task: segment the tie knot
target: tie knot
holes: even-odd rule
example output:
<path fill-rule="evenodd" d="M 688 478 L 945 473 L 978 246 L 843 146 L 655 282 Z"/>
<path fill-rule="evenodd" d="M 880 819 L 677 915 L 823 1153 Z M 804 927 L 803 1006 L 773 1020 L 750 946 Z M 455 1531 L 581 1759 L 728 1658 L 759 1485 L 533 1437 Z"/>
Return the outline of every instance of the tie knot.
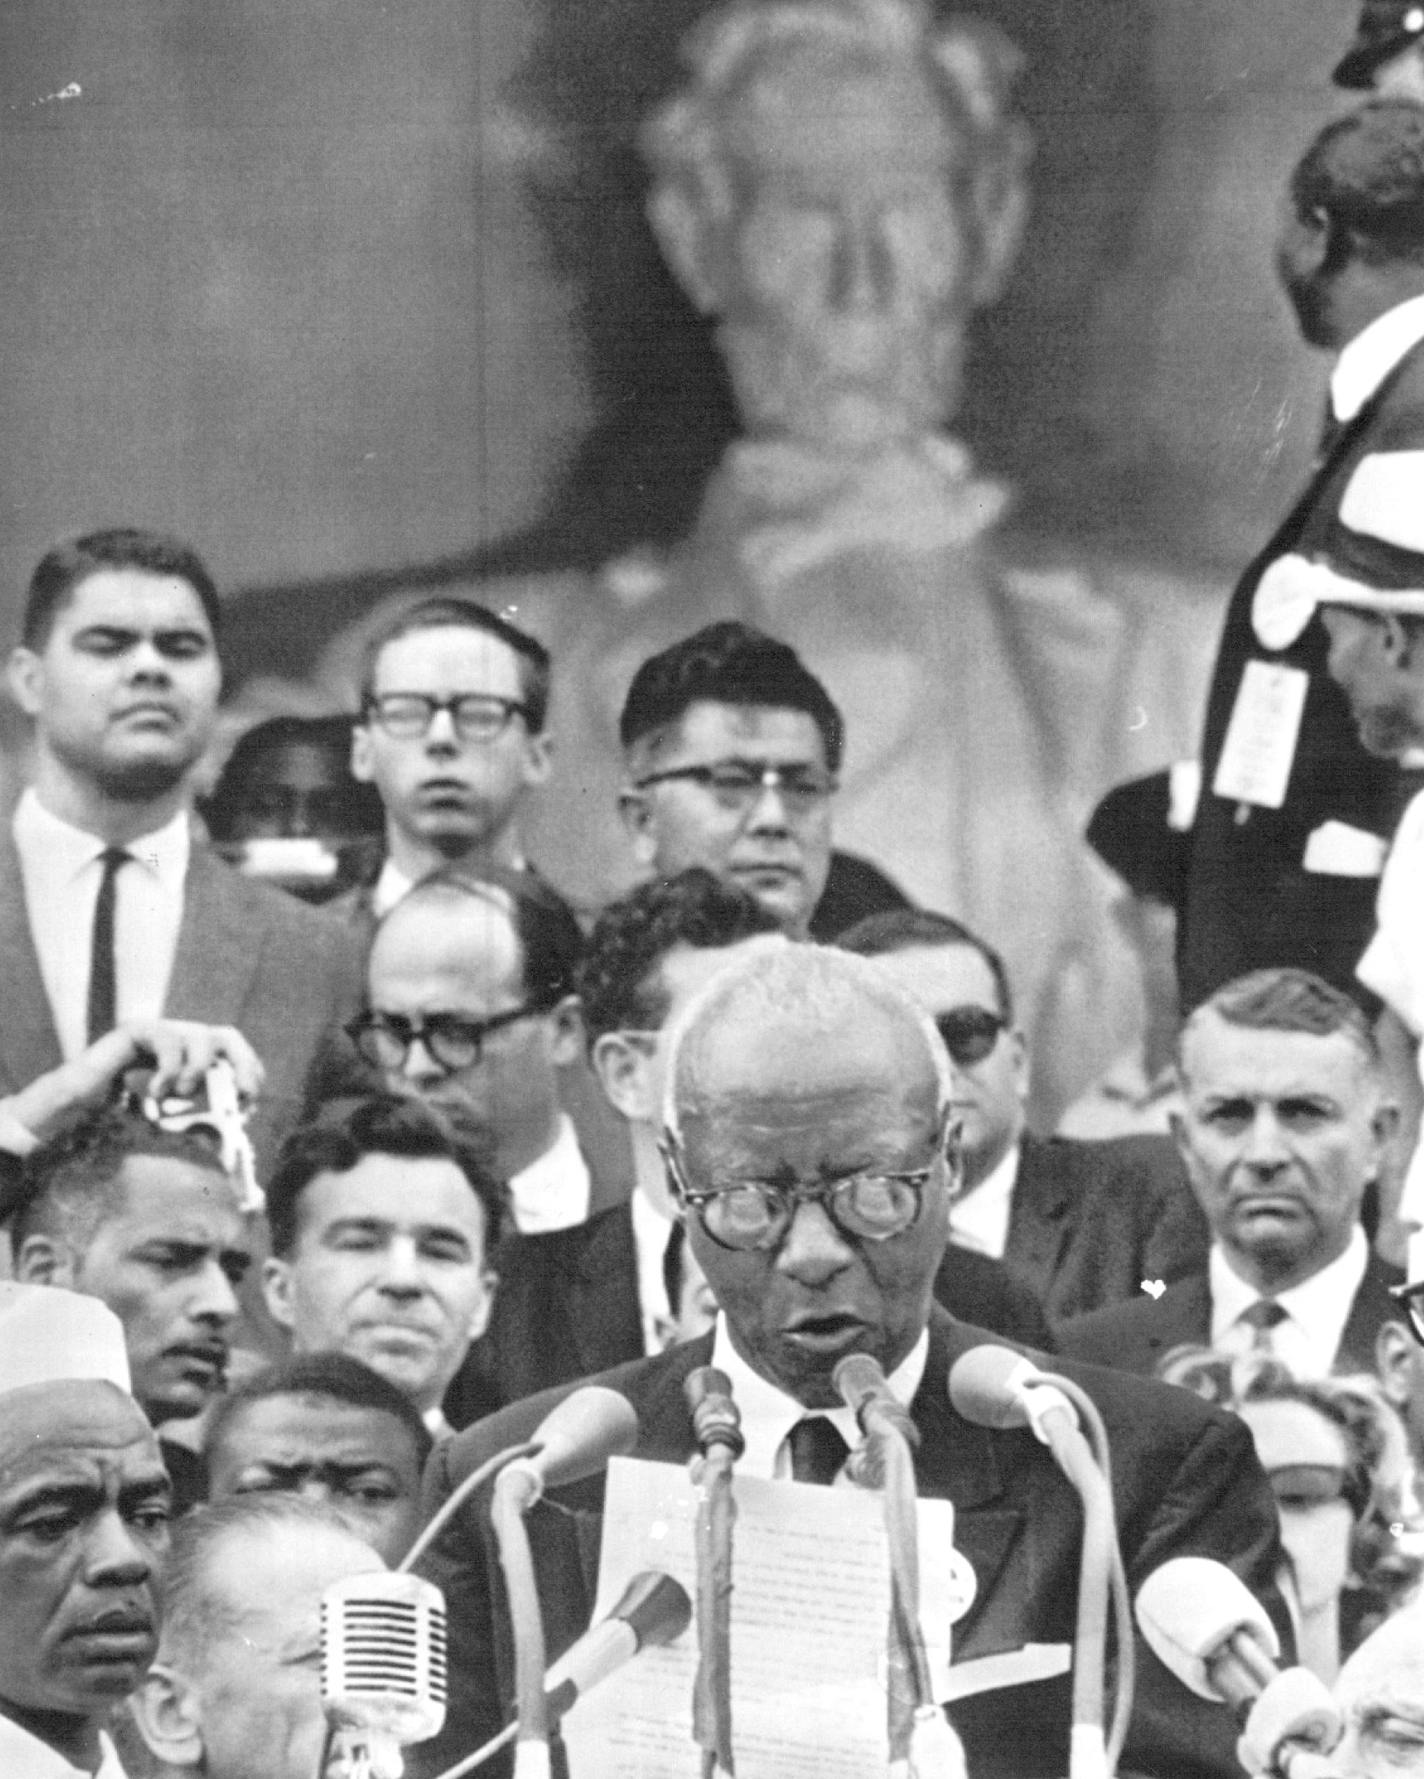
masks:
<path fill-rule="evenodd" d="M 1287 1318 L 1288 1312 L 1275 1300 L 1263 1298 L 1253 1303 L 1242 1313 L 1241 1320 L 1253 1329 L 1269 1331 Z"/>
<path fill-rule="evenodd" d="M 107 846 L 101 852 L 100 857 L 106 875 L 111 875 L 119 869 L 122 864 L 131 860 L 133 856 L 126 848 L 114 846 Z"/>
<path fill-rule="evenodd" d="M 793 1480 L 824 1484 L 833 1482 L 845 1463 L 850 1450 L 846 1441 L 830 1419 L 824 1413 L 804 1417 L 793 1426 L 788 1437 Z"/>

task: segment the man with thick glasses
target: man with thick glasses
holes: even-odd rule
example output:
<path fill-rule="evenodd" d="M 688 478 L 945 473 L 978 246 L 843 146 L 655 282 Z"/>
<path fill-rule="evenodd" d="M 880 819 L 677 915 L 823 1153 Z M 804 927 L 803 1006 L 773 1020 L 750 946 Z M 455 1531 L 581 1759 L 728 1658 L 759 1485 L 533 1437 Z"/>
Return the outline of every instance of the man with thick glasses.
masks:
<path fill-rule="evenodd" d="M 965 1185 L 949 1212 L 950 1242 L 1003 1261 L 1032 1287 L 1051 1323 L 1139 1295 L 1147 1282 L 1176 1280 L 1205 1264 L 1206 1229 L 1170 1138 L 1142 1135 L 1095 1141 L 1036 1137 L 1025 1125 L 1030 1065 L 1024 1035 L 1016 1026 L 1008 973 L 997 951 L 959 922 L 939 914 L 906 910 L 873 917 L 851 929 L 837 943 L 865 957 L 931 1015 L 947 1047 L 952 1068 L 953 1107 L 960 1124 Z"/>
<path fill-rule="evenodd" d="M 952 1408 L 945 1381 L 956 1359 L 991 1338 L 932 1303 L 959 1171 L 947 1060 L 922 1012 L 866 961 L 814 945 L 759 946 L 719 973 L 687 1007 L 670 1036 L 664 1142 L 688 1243 L 720 1306 L 714 1333 L 607 1373 L 600 1381 L 626 1394 L 639 1418 L 637 1456 L 682 1464 L 695 1448 L 683 1379 L 710 1360 L 730 1379 L 745 1441 L 740 1475 L 841 1485 L 844 1460 L 859 1434 L 832 1381 L 837 1362 L 852 1352 L 873 1355 L 915 1422 L 917 1493 L 955 1503 L 955 1543 L 976 1574 L 976 1595 L 952 1636 L 955 1663 L 1071 1641 L 1081 1536 L 1077 1499 L 1032 1432 L 972 1424 Z M 1129 1588 L 1170 1555 L 1193 1551 L 1228 1563 L 1271 1599 L 1275 1512 L 1244 1425 L 1183 1392 L 1085 1370 L 1075 1373 L 1106 1418 Z M 507 1697 L 508 1628 L 491 1594 L 479 1498 L 459 1509 L 426 1560 L 450 1608 L 452 1700 L 446 1732 L 422 1757 L 434 1773 L 497 1730 Z M 1070 1685 L 1065 1663 L 1056 1678 L 994 1683 L 950 1707 L 974 1779 L 1034 1779 L 1067 1771 Z M 1201 1778 L 1235 1772 L 1231 1713 L 1196 1699 L 1139 1649 L 1138 1704 L 1123 1757 L 1124 1771 Z M 587 1563 L 602 1493 L 596 1477 L 541 1501 L 528 1518 L 551 1656 L 585 1628 L 594 1599 Z M 426 1482 L 429 1507 L 490 1453 L 526 1436 L 557 1399 L 552 1392 L 495 1416 L 437 1450 Z"/>
<path fill-rule="evenodd" d="M 505 1225 L 491 1260 L 502 1284 L 488 1329 L 455 1384 L 445 1410 L 457 1424 L 497 1402 L 504 1403 L 641 1352 L 636 1301 L 605 1290 L 627 1236 L 628 1166 L 610 1166 L 606 1151 L 583 1141 L 585 1126 L 569 1109 L 562 1090 L 569 1076 L 588 1069 L 573 977 L 584 943 L 572 911 L 530 874 L 490 870 L 478 879 L 450 869 L 428 877 L 408 892 L 377 928 L 368 964 L 369 1007 L 346 1031 L 388 1090 L 416 1096 L 486 1135 L 494 1176 L 508 1186 Z M 615 1131 L 626 1158 L 627 1138 Z"/>
<path fill-rule="evenodd" d="M 547 780 L 552 760 L 546 727 L 551 661 L 543 644 L 479 603 L 442 597 L 408 607 L 377 632 L 367 647 L 362 673 L 361 712 L 353 737 L 352 768 L 358 780 L 376 785 L 386 810 L 386 856 L 378 875 L 345 905 L 348 914 L 379 920 L 421 878 L 442 866 L 526 868 L 521 822 L 530 791 Z"/>
<path fill-rule="evenodd" d="M 842 717 L 825 689 L 788 645 L 736 621 L 714 623 L 643 662 L 630 686 L 619 721 L 626 776 L 618 805 L 639 867 L 664 879 L 698 865 L 753 896 L 792 938 L 830 937 L 864 914 L 904 904 L 904 897 L 880 871 L 863 859 L 832 852 L 832 811 L 845 742 Z"/>

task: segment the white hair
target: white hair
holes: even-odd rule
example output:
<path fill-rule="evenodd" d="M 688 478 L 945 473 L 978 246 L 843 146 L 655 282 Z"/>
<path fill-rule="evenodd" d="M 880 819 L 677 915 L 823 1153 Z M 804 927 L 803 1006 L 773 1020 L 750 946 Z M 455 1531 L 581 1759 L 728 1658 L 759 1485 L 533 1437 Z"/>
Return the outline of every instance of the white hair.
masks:
<path fill-rule="evenodd" d="M 759 937 L 740 949 L 739 955 L 709 980 L 686 1005 L 667 1032 L 663 1120 L 674 1139 L 680 1137 L 677 1083 L 685 1069 L 696 1069 L 696 1048 L 706 1030 L 732 1017 L 745 1017 L 750 1022 L 781 1023 L 790 1018 L 802 1018 L 812 1032 L 835 1032 L 872 1005 L 919 1033 L 935 1078 L 940 1109 L 951 1100 L 952 1080 L 950 1059 L 932 1018 L 911 998 L 886 979 L 872 961 L 832 947 L 792 941 L 778 934 Z"/>

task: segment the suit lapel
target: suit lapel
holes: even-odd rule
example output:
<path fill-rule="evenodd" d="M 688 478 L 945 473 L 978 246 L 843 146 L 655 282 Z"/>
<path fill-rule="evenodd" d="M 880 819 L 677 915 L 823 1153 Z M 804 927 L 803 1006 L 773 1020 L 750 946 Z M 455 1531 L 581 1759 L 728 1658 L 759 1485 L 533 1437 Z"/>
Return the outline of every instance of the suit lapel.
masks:
<path fill-rule="evenodd" d="M 1063 1172 L 1051 1159 L 1051 1146 L 1025 1133 L 1011 1199 L 1009 1231 L 1004 1258 L 1038 1284 L 1041 1296 L 1046 1295 L 1047 1284 L 1058 1276 L 1070 1231 L 1067 1216 L 1070 1196 Z"/>
<path fill-rule="evenodd" d="M 198 1019 L 217 1024 L 241 1024 L 241 1015 L 261 953 L 265 925 L 257 898 L 243 895 L 241 880 L 195 841 L 184 887 L 184 905 L 172 975 L 165 1001 L 165 1016 L 177 1019 Z"/>
<path fill-rule="evenodd" d="M 4 1086 L 11 1091 L 18 1090 L 40 1074 L 59 1066 L 62 1057 L 28 922 L 20 865 L 8 818 L 0 822 L 0 972 L 4 985 L 4 1009 L 0 1024 L 0 1067 L 4 1074 Z"/>
<path fill-rule="evenodd" d="M 571 1334 L 578 1358 L 587 1373 L 604 1370 L 637 1354 L 642 1346 L 635 1243 L 630 1209 L 626 1203 L 599 1215 L 592 1238 L 583 1244 L 568 1278 Z"/>
<path fill-rule="evenodd" d="M 1388 1294 L 1388 1283 L 1402 1281 L 1403 1274 L 1386 1273 L 1372 1252 L 1360 1285 L 1352 1301 L 1335 1360 L 1335 1368 L 1373 1372 L 1376 1363 L 1375 1344 L 1380 1327 L 1385 1321 L 1399 1318 L 1399 1311 Z"/>

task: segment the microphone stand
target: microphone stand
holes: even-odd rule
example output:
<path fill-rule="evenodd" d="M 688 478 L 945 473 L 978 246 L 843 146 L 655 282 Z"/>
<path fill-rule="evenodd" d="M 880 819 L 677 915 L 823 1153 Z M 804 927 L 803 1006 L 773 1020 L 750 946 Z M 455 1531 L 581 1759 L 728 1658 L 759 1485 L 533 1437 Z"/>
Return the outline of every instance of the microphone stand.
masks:
<path fill-rule="evenodd" d="M 508 1593 L 515 1664 L 517 1728 L 514 1765 L 515 1779 L 551 1779 L 549 1714 L 544 1685 L 546 1654 L 542 1617 L 524 1511 L 531 1500 L 531 1480 L 524 1471 L 501 1471 L 495 1482 L 490 1515 Z"/>
<path fill-rule="evenodd" d="M 701 1453 L 696 1534 L 697 1571 L 696 1610 L 699 1657 L 693 1696 L 693 1731 L 702 1749 L 702 1779 L 733 1778 L 735 1772 L 732 1731 L 730 1625 L 736 1504 L 733 1486 L 734 1464 L 746 1447 L 728 1378 L 709 1365 L 691 1373 L 683 1386 L 692 1412 L 694 1433 Z"/>

